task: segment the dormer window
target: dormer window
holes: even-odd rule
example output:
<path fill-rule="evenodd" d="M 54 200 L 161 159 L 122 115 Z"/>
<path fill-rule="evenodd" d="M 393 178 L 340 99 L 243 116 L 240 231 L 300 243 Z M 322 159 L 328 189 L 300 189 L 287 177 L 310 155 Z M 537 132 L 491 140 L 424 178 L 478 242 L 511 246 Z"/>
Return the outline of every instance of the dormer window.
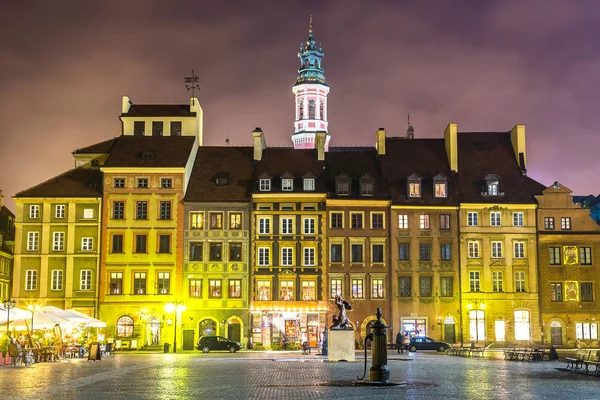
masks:
<path fill-rule="evenodd" d="M 154 159 L 154 152 L 150 151 L 144 151 L 146 152 L 142 152 L 141 157 L 145 160 L 150 160 Z"/>
<path fill-rule="evenodd" d="M 437 198 L 447 198 L 447 178 L 443 175 L 442 174 L 438 174 L 433 178 L 434 188 L 434 197 Z"/>
<path fill-rule="evenodd" d="M 349 176 L 345 174 L 342 174 L 335 178 L 336 184 L 336 194 L 339 195 L 349 195 L 350 193 L 350 183 L 351 181 Z"/>
<path fill-rule="evenodd" d="M 293 191 L 293 179 L 288 178 L 284 178 L 283 180 L 282 178 L 282 191 Z"/>
<path fill-rule="evenodd" d="M 360 192 L 361 196 L 373 196 L 374 187 L 374 183 L 373 179 L 370 175 L 366 174 L 359 179 L 360 187 Z"/>
<path fill-rule="evenodd" d="M 229 178 L 229 174 L 227 173 L 218 173 L 215 177 L 214 179 L 216 187 L 217 186 L 225 186 L 228 184 Z"/>
<path fill-rule="evenodd" d="M 270 191 L 271 189 L 271 179 L 260 179 L 259 182 L 259 190 L 262 191 Z"/>
<path fill-rule="evenodd" d="M 303 187 L 304 191 L 314 191 L 315 189 L 315 179 L 313 178 L 307 178 L 303 179 Z"/>
<path fill-rule="evenodd" d="M 415 174 L 410 175 L 407 180 L 408 186 L 408 197 L 411 198 L 419 198 L 422 196 L 421 187 L 422 178 L 419 175 Z"/>
<path fill-rule="evenodd" d="M 500 177 L 496 175 L 492 174 L 490 174 L 485 177 L 486 186 L 486 190 L 482 194 L 482 195 L 487 196 L 501 196 L 505 194 L 499 191 L 499 183 Z"/>

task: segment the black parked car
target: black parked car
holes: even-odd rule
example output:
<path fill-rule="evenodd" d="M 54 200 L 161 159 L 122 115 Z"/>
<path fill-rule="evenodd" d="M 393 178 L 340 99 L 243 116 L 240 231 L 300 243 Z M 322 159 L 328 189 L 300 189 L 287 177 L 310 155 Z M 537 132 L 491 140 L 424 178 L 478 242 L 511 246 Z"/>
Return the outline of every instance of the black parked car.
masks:
<path fill-rule="evenodd" d="M 231 341 L 223 337 L 217 336 L 203 336 L 198 340 L 196 348 L 198 350 L 202 350 L 205 354 L 212 350 L 224 350 L 233 353 L 241 349 L 241 343 Z"/>
<path fill-rule="evenodd" d="M 452 346 L 448 343 L 442 342 L 426 337 L 415 337 L 411 339 L 409 346 L 409 352 L 415 352 L 418 350 L 436 350 L 442 353 Z"/>

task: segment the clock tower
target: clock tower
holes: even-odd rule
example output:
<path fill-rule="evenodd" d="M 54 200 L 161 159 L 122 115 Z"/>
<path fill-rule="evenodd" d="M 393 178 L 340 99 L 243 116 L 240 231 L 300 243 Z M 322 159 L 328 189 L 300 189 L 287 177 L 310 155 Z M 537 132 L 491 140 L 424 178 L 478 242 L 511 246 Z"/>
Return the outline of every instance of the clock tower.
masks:
<path fill-rule="evenodd" d="M 324 56 L 321 45 L 317 46 L 313 35 L 311 15 L 309 29 L 309 35 L 306 44 L 301 43 L 298 55 L 301 64 L 298 72 L 296 81 L 292 89 L 295 96 L 295 120 L 294 125 L 295 131 L 291 138 L 295 149 L 311 149 L 316 147 L 315 138 L 317 132 L 326 132 L 325 148 L 327 152 L 330 139 L 328 131 L 328 114 L 327 97 L 330 89 L 326 82 L 324 71 L 322 67 L 322 60 Z"/>

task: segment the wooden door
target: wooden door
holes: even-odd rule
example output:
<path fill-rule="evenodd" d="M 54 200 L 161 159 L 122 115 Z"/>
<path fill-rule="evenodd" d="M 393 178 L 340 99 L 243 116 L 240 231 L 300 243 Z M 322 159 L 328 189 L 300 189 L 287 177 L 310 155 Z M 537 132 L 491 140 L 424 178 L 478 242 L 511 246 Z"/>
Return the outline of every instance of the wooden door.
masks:
<path fill-rule="evenodd" d="M 551 327 L 551 344 L 556 346 L 557 345 L 562 345 L 562 327 L 558 326 L 559 327 Z"/>

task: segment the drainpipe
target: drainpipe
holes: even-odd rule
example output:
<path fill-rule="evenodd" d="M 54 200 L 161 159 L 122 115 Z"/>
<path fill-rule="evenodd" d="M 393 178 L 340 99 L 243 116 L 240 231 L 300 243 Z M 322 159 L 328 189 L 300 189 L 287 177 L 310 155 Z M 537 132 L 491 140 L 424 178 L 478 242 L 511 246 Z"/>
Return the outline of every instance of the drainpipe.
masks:
<path fill-rule="evenodd" d="M 457 210 L 457 216 L 458 250 L 458 261 L 459 285 L 459 319 L 460 335 L 460 339 L 461 347 L 465 346 L 464 345 L 463 332 L 463 321 L 462 298 L 462 268 L 461 247 L 460 210 L 460 204 Z"/>

